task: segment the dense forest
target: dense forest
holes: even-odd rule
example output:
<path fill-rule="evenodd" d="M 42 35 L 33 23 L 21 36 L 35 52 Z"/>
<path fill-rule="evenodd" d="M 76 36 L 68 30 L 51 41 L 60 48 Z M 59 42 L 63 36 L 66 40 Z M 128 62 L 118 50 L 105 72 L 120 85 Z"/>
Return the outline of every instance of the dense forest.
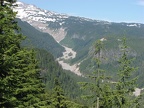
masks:
<path fill-rule="evenodd" d="M 47 33 L 45 33 L 41 32 L 33 27 L 29 24 L 20 20 L 21 19 L 16 19 L 17 23 L 18 21 L 18 26 L 22 27 L 21 28 L 21 32 L 26 38 L 23 42 L 22 40 L 22 44 L 23 46 L 27 46 L 29 47 L 43 49 L 48 51 L 52 53 L 55 58 L 58 57 L 62 56 L 62 52 L 64 51 L 64 48 L 55 41 L 54 38 Z"/>
<path fill-rule="evenodd" d="M 12 8 L 16 6 L 15 4 L 16 0 L 1 0 L 0 3 L 0 107 L 3 108 L 143 108 L 143 95 L 135 96 L 133 93 L 137 87 L 136 83 L 138 78 L 134 76 L 135 72 L 139 69 L 133 64 L 135 58 L 128 56 L 129 50 L 126 38 L 122 38 L 120 50 L 120 56 L 117 61 L 117 75 L 115 81 L 108 73 L 107 75 L 108 70 L 103 67 L 102 61 L 106 59 L 102 54 L 104 47 L 104 43 L 98 39 L 94 43 L 93 51 L 93 55 L 91 59 L 93 59 L 95 67 L 93 72 L 89 75 L 81 77 L 62 69 L 62 68 L 55 59 L 52 54 L 44 49 L 29 47 L 24 46 L 23 43 L 26 37 L 22 35 L 16 19 L 16 12 L 14 12 Z M 36 35 L 35 33 L 30 35 Z M 59 54 L 54 56 L 60 56 Z M 47 34 L 42 34 L 45 36 Z"/>

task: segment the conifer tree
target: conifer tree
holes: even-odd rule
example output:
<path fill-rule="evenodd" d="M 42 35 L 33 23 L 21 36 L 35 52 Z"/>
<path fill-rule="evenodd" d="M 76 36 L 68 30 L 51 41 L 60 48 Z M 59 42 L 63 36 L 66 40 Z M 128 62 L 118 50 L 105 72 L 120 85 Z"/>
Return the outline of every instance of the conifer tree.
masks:
<path fill-rule="evenodd" d="M 53 96 L 52 103 L 55 107 L 56 108 L 67 108 L 66 101 L 66 96 L 65 98 L 64 93 L 62 89 L 58 80 L 59 79 L 55 79 L 55 83 L 54 92 L 52 98 Z"/>
<path fill-rule="evenodd" d="M 101 69 L 101 61 L 102 57 L 101 52 L 102 54 L 103 45 L 102 41 L 99 40 L 95 42 L 94 47 L 95 49 L 94 54 L 94 58 L 96 62 L 96 68 L 92 75 L 89 76 L 93 81 L 89 83 L 90 82 L 84 82 L 80 83 L 84 89 L 87 89 L 91 91 L 92 95 L 84 96 L 89 99 L 92 98 L 93 100 L 93 107 L 96 108 L 111 108 L 112 104 L 111 96 L 112 94 L 111 89 L 109 84 L 110 84 L 107 80 L 109 77 L 105 75 L 105 70 Z"/>
<path fill-rule="evenodd" d="M 41 96 L 45 96 L 44 86 L 40 78 L 39 71 L 37 64 L 37 62 L 34 55 L 34 51 L 23 48 L 20 45 L 21 41 L 25 38 L 20 34 L 19 33 L 19 28 L 15 19 L 16 14 L 12 9 L 14 6 L 15 0 L 2 0 L 0 6 L 0 107 L 3 108 L 12 108 L 17 107 L 22 108 L 27 107 L 35 107 L 40 108 L 38 107 L 46 106 L 49 102 L 46 97 L 45 101 Z"/>
<path fill-rule="evenodd" d="M 122 51 L 122 55 L 119 60 L 119 71 L 118 73 L 119 79 L 116 83 L 116 91 L 114 92 L 115 94 L 115 106 L 118 108 L 139 108 L 139 97 L 136 97 L 136 99 L 133 95 L 133 91 L 134 92 L 136 86 L 136 82 L 137 78 L 132 78 L 133 72 L 134 72 L 138 69 L 136 67 L 132 66 L 132 63 L 133 59 L 129 58 L 128 53 L 129 50 L 126 42 L 126 38 L 123 38 L 121 50 Z"/>
<path fill-rule="evenodd" d="M 65 96 L 64 91 L 61 86 L 60 81 L 59 83 L 58 77 L 54 79 L 54 87 L 51 97 L 51 103 L 50 104 L 51 108 L 87 108 L 87 106 L 82 105 L 73 101 L 69 99 Z"/>

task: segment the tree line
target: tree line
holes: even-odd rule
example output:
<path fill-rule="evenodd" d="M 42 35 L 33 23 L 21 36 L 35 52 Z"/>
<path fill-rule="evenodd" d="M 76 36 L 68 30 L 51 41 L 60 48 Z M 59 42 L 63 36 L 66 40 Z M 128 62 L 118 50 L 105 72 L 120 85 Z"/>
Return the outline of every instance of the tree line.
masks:
<path fill-rule="evenodd" d="M 39 55 L 40 55 L 44 52 L 42 51 L 36 51 L 33 49 L 28 48 L 24 47 L 21 46 L 21 42 L 26 38 L 20 33 L 20 29 L 17 24 L 16 17 L 16 12 L 14 12 L 12 8 L 16 6 L 15 2 L 17 1 L 15 0 L 3 0 L 5 1 L 1 1 L 0 10 L 0 107 L 3 108 L 25 108 L 23 107 L 30 108 L 68 108 L 68 106 L 73 107 L 73 106 L 79 108 L 83 106 L 77 103 L 73 102 L 68 98 L 66 98 L 60 85 L 59 84 L 59 80 L 57 80 L 51 79 L 56 83 L 52 84 L 52 91 L 49 91 L 46 87 L 46 83 L 50 84 L 48 80 L 52 77 L 55 78 L 51 75 L 47 75 L 48 77 L 49 78 L 45 78 L 44 74 L 42 67 L 48 66 L 49 68 L 48 67 L 49 74 L 53 74 L 49 71 L 56 71 L 56 76 L 57 78 L 61 78 L 61 70 L 60 66 L 56 67 L 53 58 L 47 58 L 47 60 L 51 60 L 51 65 L 48 65 L 43 62 L 39 63 L 37 59 L 38 57 L 40 61 L 40 59 Z M 38 53 L 36 58 L 36 52 L 40 52 L 38 56 Z M 69 78 L 66 75 L 65 78 Z M 41 66 L 41 70 L 40 68 L 39 66 Z M 60 69 L 55 69 L 58 68 Z"/>
<path fill-rule="evenodd" d="M 134 73 L 135 71 L 136 73 L 137 67 L 132 66 L 132 63 L 134 59 L 129 57 L 128 54 L 128 47 L 126 42 L 126 38 L 123 38 L 121 48 L 121 56 L 118 61 L 119 68 L 117 74 L 118 76 L 116 81 L 113 81 L 111 77 L 106 74 L 107 71 L 102 69 L 101 67 L 102 59 L 104 59 L 104 56 L 103 58 L 101 52 L 103 49 L 103 42 L 99 40 L 94 44 L 95 47 L 94 58 L 97 66 L 95 70 L 92 75 L 87 76 L 94 81 L 92 82 L 82 82 L 80 83 L 83 89 L 88 89 L 90 92 L 90 94 L 83 97 L 86 99 L 91 99 L 92 101 L 91 100 L 92 107 L 97 108 L 138 108 L 142 107 L 141 104 L 142 106 L 140 99 L 141 99 L 141 95 L 137 97 L 134 96 L 133 92 L 135 91 L 136 85 L 137 77 L 132 77 Z"/>
<path fill-rule="evenodd" d="M 15 19 L 16 17 L 16 12 L 14 12 L 12 8 L 16 6 L 15 4 L 16 0 L 1 0 L 0 9 L 0 107 L 3 108 L 25 108 L 23 107 L 30 108 L 86 108 L 90 107 L 97 108 L 137 108 L 141 107 L 139 102 L 140 97 L 132 96 L 136 86 L 136 82 L 137 78 L 132 78 L 132 73 L 138 68 L 133 67 L 132 64 L 133 59 L 129 58 L 127 54 L 128 52 L 128 48 L 125 37 L 122 42 L 122 47 L 121 49 L 122 53 L 121 57 L 118 62 L 120 67 L 118 71 L 118 79 L 116 82 L 112 82 L 111 77 L 105 75 L 106 71 L 101 68 L 101 58 L 102 60 L 101 52 L 103 48 L 103 44 L 102 41 L 96 41 L 94 48 L 95 48 L 94 57 L 97 67 L 93 74 L 88 76 L 88 77 L 94 81 L 88 82 L 81 82 L 80 84 L 83 89 L 87 89 L 89 92 L 88 96 L 87 94 L 82 97 L 89 100 L 90 105 L 85 106 L 74 101 L 65 96 L 65 93 L 60 84 L 59 79 L 60 73 L 60 69 L 56 69 L 55 71 L 58 71 L 57 76 L 54 80 L 53 78 L 54 85 L 52 91 L 46 90 L 46 83 L 52 76 L 45 77 L 45 70 L 40 69 L 38 64 L 38 60 L 36 58 L 35 50 L 26 48 L 21 46 L 21 42 L 26 38 L 20 33 L 20 28 L 19 28 Z M 51 67 L 49 71 L 54 71 L 53 63 L 48 67 Z M 41 67 L 47 66 L 43 61 Z M 38 54 L 42 55 L 42 51 Z"/>

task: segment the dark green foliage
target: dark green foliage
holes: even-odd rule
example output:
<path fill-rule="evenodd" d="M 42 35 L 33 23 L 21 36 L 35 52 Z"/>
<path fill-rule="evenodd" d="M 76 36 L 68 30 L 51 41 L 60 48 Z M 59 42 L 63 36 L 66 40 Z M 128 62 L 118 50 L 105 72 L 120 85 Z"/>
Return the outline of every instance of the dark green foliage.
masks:
<path fill-rule="evenodd" d="M 31 41 L 32 47 L 35 46 L 35 48 L 41 48 L 36 50 L 38 62 L 36 59 L 34 50 L 22 48 L 20 44 L 24 38 L 19 32 L 19 28 L 15 19 L 16 13 L 13 12 L 11 7 L 13 7 L 14 0 L 3 0 L 8 2 L 7 4 L 1 1 L 0 6 L 0 107 L 3 108 L 87 108 L 87 106 L 82 105 L 78 103 L 81 98 L 79 97 L 82 93 L 86 93 L 79 89 L 77 82 L 81 80 L 87 79 L 78 77 L 71 73 L 67 74 L 68 71 L 64 71 L 60 65 L 56 62 L 54 58 L 51 54 L 41 49 L 44 49 L 49 51 L 57 57 L 61 56 L 62 52 L 64 49 L 57 44 L 52 37 L 45 33 L 39 33 L 39 31 L 31 32 L 35 29 L 31 27 L 27 24 L 19 21 L 19 25 L 23 25 L 22 31 L 24 35 L 29 35 L 29 40 Z M 139 97 L 135 98 L 132 94 L 136 86 L 135 85 L 137 78 L 133 77 L 131 73 L 137 69 L 131 65 L 133 55 L 128 56 L 127 52 L 131 51 L 127 47 L 126 42 L 124 39 L 122 50 L 123 51 L 122 56 L 119 61 L 116 65 L 114 70 L 119 66 L 120 66 L 118 78 L 115 83 L 111 82 L 114 80 L 109 79 L 105 73 L 105 66 L 109 64 L 108 68 L 112 65 L 104 62 L 106 58 L 102 56 L 104 53 L 102 41 L 97 41 L 94 47 L 95 48 L 94 53 L 95 60 L 94 64 L 97 65 L 92 69 L 96 70 L 88 76 L 93 81 L 81 83 L 85 89 L 88 89 L 89 96 L 85 97 L 93 100 L 88 103 L 92 103 L 90 106 L 100 108 L 129 108 L 133 107 L 138 108 L 139 106 Z M 108 25 L 102 26 L 103 24 L 94 25 L 93 22 L 82 21 L 84 24 L 79 27 L 79 19 L 77 19 L 71 23 L 71 27 L 67 21 L 64 26 L 68 26 L 67 31 L 67 38 L 71 44 L 75 51 L 82 53 L 77 53 L 76 59 L 73 59 L 72 63 L 87 57 L 91 43 L 97 38 L 101 38 L 101 36 L 107 36 L 113 32 L 117 35 L 121 33 L 121 28 L 123 25 L 119 26 L 118 24 L 113 24 L 108 27 L 114 28 L 107 31 L 103 31 L 103 28 L 107 28 Z M 130 28 L 125 27 L 128 34 L 138 35 L 141 37 L 139 33 L 143 33 L 142 29 Z M 91 30 L 91 32 L 83 31 L 84 26 L 87 25 Z M 61 25 L 50 23 L 52 24 L 48 26 L 59 28 Z M 113 46 L 111 42 L 107 48 L 108 50 Z M 138 60 L 144 57 L 141 55 L 137 55 Z M 91 56 L 85 59 L 90 62 Z M 75 19 L 75 17 L 70 17 L 69 21 Z M 130 32 L 135 29 L 139 32 Z M 75 30 L 75 24 L 78 26 L 77 30 Z M 28 43 L 28 40 L 23 43 L 23 45 Z M 43 44 L 48 40 L 49 40 L 48 44 Z M 76 32 L 75 37 L 70 37 L 74 35 L 74 32 Z M 137 60 L 136 64 L 141 64 Z M 115 32 L 119 29 L 119 33 Z M 39 37 L 43 37 L 40 41 Z M 117 41 L 113 44 L 117 45 Z M 83 64 L 84 68 L 87 64 Z M 58 81 L 53 79 L 58 78 Z M 81 35 L 85 37 L 80 38 Z M 89 35 L 90 37 L 84 36 Z M 87 105 L 87 103 L 83 104 Z M 76 31 L 79 30 L 80 32 Z M 78 45 L 79 47 L 75 46 Z M 141 43 L 142 46 L 142 40 Z"/>
<path fill-rule="evenodd" d="M 59 77 L 55 78 L 54 84 L 55 82 L 54 88 L 52 92 L 51 99 L 51 107 L 54 108 L 52 107 L 57 108 L 88 108 L 86 106 L 79 104 L 76 102 L 74 102 L 68 99 L 65 95 L 64 91 L 61 86 L 61 84 L 58 80 L 57 78 Z"/>
<path fill-rule="evenodd" d="M 37 106 L 38 107 L 48 105 L 48 102 L 46 97 L 45 100 L 42 100 L 43 97 L 41 96 L 45 95 L 44 84 L 43 84 L 41 79 L 40 78 L 39 70 L 38 67 L 37 62 L 36 60 L 33 52 L 25 50 L 25 51 L 20 52 L 23 53 L 17 61 L 20 64 L 18 64 L 14 67 L 18 70 L 17 71 L 14 75 L 12 79 L 14 79 L 18 81 L 13 81 L 13 80 L 10 82 L 14 82 L 13 86 L 15 87 L 14 91 L 14 95 L 17 99 L 16 103 L 18 107 L 33 107 Z"/>
<path fill-rule="evenodd" d="M 107 74 L 115 78 L 114 80 L 118 78 L 116 77 L 115 77 L 117 73 L 118 64 L 117 60 L 119 59 L 121 54 L 120 52 L 120 48 L 121 38 L 115 37 L 111 37 L 106 40 L 108 41 L 104 41 L 105 45 L 105 49 L 102 54 L 103 54 L 104 57 L 108 59 L 102 61 L 101 67 L 106 70 L 109 71 Z M 135 72 L 137 73 L 134 73 L 134 76 L 139 76 L 137 83 L 139 87 L 143 87 L 144 82 L 143 84 L 143 61 L 144 47 L 142 47 L 144 42 L 143 38 L 127 38 L 127 42 L 129 46 L 128 52 L 128 57 L 133 58 L 135 58 L 135 62 L 134 60 L 133 64 L 135 67 L 139 67 L 138 71 Z M 92 60 L 92 55 L 94 47 L 90 47 L 92 48 L 89 48 L 88 56 L 85 56 L 85 58 L 81 64 L 80 67 L 81 72 L 83 72 L 85 74 L 89 74 L 95 69 L 94 64 L 94 62 Z M 119 42 L 118 40 L 119 38 Z"/>
<path fill-rule="evenodd" d="M 91 47 L 95 40 L 102 38 L 106 38 L 108 41 L 113 38 L 121 38 L 124 32 L 127 38 L 135 38 L 137 39 L 136 40 L 143 37 L 144 31 L 143 32 L 144 27 L 141 23 L 140 26 L 135 26 L 131 27 L 127 25 L 134 25 L 134 23 L 111 23 L 103 21 L 89 20 L 88 21 L 77 17 L 70 17 L 64 21 L 67 22 L 62 26 L 66 27 L 67 34 L 64 40 L 61 41 L 61 43 L 67 46 L 71 47 L 77 52 L 77 56 L 79 55 L 83 56 L 82 52 L 83 53 L 89 52 L 88 51 L 90 47 Z M 115 41 L 109 42 L 113 47 L 115 46 L 115 42 L 118 40 L 113 40 Z M 75 61 L 79 61 L 81 57 L 80 57 L 76 59 L 75 60 Z M 140 25 L 139 24 L 135 24 L 138 25 Z M 134 43 L 136 43 L 135 41 Z M 135 39 L 133 40 L 134 41 Z"/>
<path fill-rule="evenodd" d="M 12 108 L 16 107 L 20 108 L 29 107 L 37 107 L 37 108 L 48 105 L 49 100 L 46 97 L 44 101 L 41 96 L 45 95 L 44 86 L 40 78 L 39 71 L 36 59 L 35 58 L 33 50 L 30 50 L 23 48 L 22 49 L 20 45 L 21 41 L 25 38 L 20 34 L 18 32 L 18 27 L 16 22 L 15 21 L 15 17 L 16 13 L 14 13 L 11 7 L 13 6 L 12 1 L 9 3 L 4 4 L 4 6 L 0 6 L 0 57 L 0 107 L 3 108 Z"/>
<path fill-rule="evenodd" d="M 112 94 L 112 93 L 109 82 L 108 83 L 109 76 L 108 78 L 105 74 L 105 71 L 99 66 L 101 66 L 101 62 L 103 58 L 101 54 L 101 52 L 103 48 L 103 44 L 99 39 L 96 43 L 95 41 L 94 48 L 95 48 L 94 53 L 94 59 L 96 63 L 96 68 L 94 72 L 93 71 L 92 75 L 89 75 L 89 78 L 93 80 L 90 82 L 86 82 L 80 83 L 82 86 L 82 88 L 87 89 L 90 91 L 91 95 L 86 96 L 84 96 L 88 99 L 92 98 L 92 106 L 98 108 L 111 108 L 112 106 L 112 99 L 111 101 L 112 97 L 111 98 Z"/>
<path fill-rule="evenodd" d="M 61 85 L 64 91 L 66 96 L 72 98 L 72 99 L 76 99 L 81 93 L 81 89 L 80 91 L 78 84 L 77 86 L 77 82 L 84 78 L 79 77 L 73 73 L 69 72 L 71 71 L 66 71 L 62 69 L 61 65 L 59 65 L 57 61 L 55 61 L 54 57 L 48 52 L 44 50 L 38 50 L 37 48 L 37 57 L 39 61 L 39 66 L 41 70 L 41 76 L 45 79 L 43 80 L 46 85 L 46 87 L 48 90 L 52 90 L 53 87 L 54 89 L 54 80 L 57 76 L 58 78 L 58 79 L 61 83 Z"/>
<path fill-rule="evenodd" d="M 136 82 L 137 78 L 132 78 L 133 71 L 134 72 L 135 72 L 137 68 L 133 67 L 132 64 L 133 59 L 130 59 L 128 56 L 128 47 L 126 43 L 126 39 L 124 38 L 122 42 L 123 42 L 122 45 L 121 49 L 122 51 L 122 55 L 119 60 L 119 70 L 118 74 L 119 78 L 117 82 L 116 83 L 116 91 L 114 92 L 115 94 L 115 103 L 118 108 L 139 108 L 139 103 L 138 98 L 132 97 L 134 91 L 136 87 Z"/>
<path fill-rule="evenodd" d="M 133 92 L 135 91 L 137 78 L 133 76 L 133 71 L 134 73 L 137 69 L 132 64 L 133 59 L 132 59 L 128 56 L 129 50 L 129 49 L 126 43 L 126 39 L 125 38 L 122 40 L 122 44 L 120 49 L 121 53 L 120 52 L 121 56 L 120 55 L 118 63 L 119 61 L 118 69 L 119 67 L 117 74 L 118 74 L 117 79 L 116 81 L 112 80 L 115 78 L 111 79 L 105 74 L 103 73 L 106 72 L 102 69 L 101 65 L 103 57 L 101 52 L 103 47 L 102 46 L 102 42 L 100 41 L 96 42 L 95 47 L 94 46 L 95 50 L 94 51 L 96 59 L 96 68 L 93 74 L 89 76 L 89 77 L 95 81 L 92 82 L 85 82 L 81 83 L 83 88 L 86 89 L 90 90 L 90 95 L 86 96 L 84 96 L 88 99 L 94 98 L 92 102 L 94 103 L 93 107 L 100 108 L 140 108 L 141 104 L 141 95 L 136 97 L 134 96 Z"/>
<path fill-rule="evenodd" d="M 128 39 L 128 43 L 130 47 L 131 53 L 128 54 L 132 57 L 136 57 L 135 65 L 139 67 L 139 70 L 135 75 L 141 74 L 140 79 L 138 79 L 138 85 L 142 87 L 144 83 L 142 83 L 141 79 L 143 79 L 143 72 L 140 70 L 143 70 L 143 65 L 144 41 L 143 35 L 144 33 L 144 24 L 126 23 L 116 23 L 101 21 L 92 20 L 88 19 L 84 19 L 79 17 L 70 17 L 57 22 L 47 22 L 48 28 L 52 30 L 56 30 L 60 28 L 65 28 L 65 32 L 67 33 L 66 37 L 61 42 L 62 44 L 70 47 L 77 52 L 76 58 L 67 61 L 72 64 L 83 61 L 80 65 L 80 69 L 84 74 L 89 73 L 91 73 L 92 68 L 94 65 L 93 61 L 91 61 L 91 55 L 90 50 L 92 46 L 92 44 L 95 40 L 103 38 L 107 39 L 107 41 L 105 41 L 106 45 L 106 51 L 103 53 L 107 54 L 104 56 L 109 56 L 108 61 L 105 62 L 101 65 L 107 70 L 109 70 L 109 74 L 113 76 L 117 74 L 112 70 L 116 70 L 117 66 L 116 59 L 111 58 L 114 56 L 117 56 L 113 58 L 118 58 L 119 52 L 118 46 L 120 42 L 121 41 L 117 41 L 122 38 L 123 32 Z M 25 29 L 24 31 L 29 38 L 24 44 L 28 44 L 32 47 L 36 47 L 42 49 L 48 50 L 56 57 L 61 56 L 63 52 L 59 48 L 59 46 L 55 46 L 54 42 L 51 41 L 53 40 L 46 38 L 47 39 L 43 39 L 48 36 L 39 36 L 34 37 L 34 36 L 39 33 L 35 33 L 37 32 L 31 33 L 33 30 L 24 24 L 19 24 L 23 26 L 24 25 L 23 29 Z M 61 22 L 65 22 L 64 24 L 60 25 Z M 108 67 L 112 66 L 115 68 L 110 68 Z M 50 43 L 46 41 L 51 40 Z M 83 65 L 88 64 L 87 67 Z M 29 32 L 32 35 L 28 35 Z M 42 39 L 38 38 L 42 37 Z M 58 48 L 55 50 L 53 49 Z M 22 22 L 25 23 L 27 22 Z M 25 31 L 30 31 L 28 32 Z"/>
<path fill-rule="evenodd" d="M 36 48 L 45 50 L 51 53 L 56 58 L 62 56 L 62 52 L 64 51 L 64 48 L 57 43 L 52 36 L 47 33 L 44 33 L 39 31 L 33 27 L 29 24 L 20 20 L 21 19 L 17 19 L 18 23 L 18 24 L 21 28 L 21 33 L 26 36 L 26 41 L 25 39 L 22 43 L 23 46 L 27 46 L 32 48 Z"/>
<path fill-rule="evenodd" d="M 128 45 L 129 43 L 131 53 L 129 53 L 129 56 L 134 57 L 136 57 L 136 62 L 134 65 L 138 66 L 140 68 L 136 74 L 135 75 L 136 77 L 139 73 L 141 75 L 140 78 L 139 80 L 138 78 L 138 83 L 141 88 L 144 84 L 144 83 L 142 84 L 143 76 L 143 72 L 140 70 L 143 70 L 143 66 L 144 42 L 144 24 L 126 23 L 116 23 L 101 21 L 91 20 L 89 19 L 85 20 L 79 17 L 69 17 L 69 18 L 65 20 L 65 24 L 62 25 L 62 27 L 65 27 L 67 32 L 67 34 L 65 38 L 60 43 L 66 46 L 73 48 L 77 53 L 76 58 L 72 59 L 71 62 L 71 63 L 75 63 L 81 61 L 83 62 L 80 65 L 80 69 L 84 74 L 91 73 L 93 65 L 93 63 L 91 60 L 91 56 L 90 50 L 94 41 L 98 39 L 104 38 L 106 39 L 105 44 L 106 42 L 106 51 L 103 53 L 107 54 L 105 55 L 108 60 L 108 61 L 103 62 L 102 67 L 109 71 L 112 76 L 114 76 L 117 74 L 114 72 L 117 68 L 117 66 L 116 59 L 120 58 L 119 57 L 119 49 L 118 49 L 120 41 L 119 39 L 121 39 L 123 34 L 125 34 L 125 35 L 128 40 Z M 115 68 L 109 68 L 109 66 L 113 66 Z M 52 28 L 56 28 L 54 26 L 54 24 Z M 88 64 L 87 66 L 83 66 L 86 64 Z M 135 26 L 130 26 L 130 25 L 134 25 Z"/>
<path fill-rule="evenodd" d="M 64 96 L 64 92 L 60 86 L 60 84 L 58 80 L 59 79 L 55 79 L 55 82 L 54 80 L 55 85 L 53 94 L 52 98 L 53 96 L 52 103 L 55 107 L 56 108 L 67 108 L 66 101 L 66 97 Z"/>
<path fill-rule="evenodd" d="M 10 88 L 8 83 L 10 83 L 10 74 L 11 70 L 13 67 L 15 58 L 15 54 L 13 53 L 17 53 L 20 48 L 19 43 L 20 42 L 22 38 L 21 35 L 16 35 L 14 30 L 16 30 L 17 29 L 16 24 L 16 22 L 14 22 L 15 14 L 9 7 L 9 5 L 5 5 L 4 7 L 3 2 L 0 7 L 0 99 L 1 97 L 0 106 L 3 107 L 9 107 L 13 105 L 14 104 L 13 101 L 15 101 L 15 98 L 11 96 L 12 91 L 13 93 L 13 88 Z"/>

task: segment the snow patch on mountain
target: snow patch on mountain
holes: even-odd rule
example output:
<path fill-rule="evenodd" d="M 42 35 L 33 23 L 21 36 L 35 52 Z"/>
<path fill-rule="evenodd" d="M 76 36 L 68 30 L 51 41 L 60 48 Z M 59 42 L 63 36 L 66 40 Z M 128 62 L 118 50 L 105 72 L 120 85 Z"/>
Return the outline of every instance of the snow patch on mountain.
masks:
<path fill-rule="evenodd" d="M 26 21 L 27 22 L 34 27 L 39 30 L 43 32 L 49 33 L 49 34 L 53 36 L 56 41 L 59 42 L 66 36 L 65 28 L 62 27 L 64 23 L 65 25 L 65 19 L 69 18 L 69 16 L 64 14 L 60 14 L 50 11 L 46 10 L 42 10 L 42 9 L 36 7 L 36 6 L 28 4 L 21 2 L 17 2 L 18 7 L 14 8 L 14 11 L 17 12 L 17 18 L 19 18 L 23 21 Z M 49 28 L 49 24 L 53 23 L 54 22 L 58 23 L 61 27 L 58 29 L 53 30 Z"/>
<path fill-rule="evenodd" d="M 14 11 L 18 12 L 17 15 L 17 17 L 25 21 L 26 21 L 30 22 L 27 20 L 37 21 L 41 21 L 47 23 L 45 22 L 50 21 L 55 22 L 56 20 L 58 21 L 62 19 L 68 18 L 69 17 L 68 15 L 60 14 L 53 12 L 45 10 L 43 10 L 39 8 L 35 7 L 37 6 L 27 4 L 20 2 L 15 3 L 19 6 L 15 8 Z"/>
<path fill-rule="evenodd" d="M 64 24 L 65 20 L 72 16 L 67 15 L 65 14 L 61 14 L 54 12 L 46 10 L 41 9 L 33 5 L 28 4 L 21 2 L 19 2 L 15 3 L 19 6 L 15 8 L 14 11 L 18 12 L 17 15 L 17 17 L 24 21 L 26 21 L 31 24 L 31 22 L 35 21 L 40 22 L 46 23 L 49 24 L 49 22 L 55 22 L 59 23 L 60 27 L 61 26 Z M 94 20 L 89 18 L 79 17 L 74 17 L 74 20 L 77 20 L 81 22 L 82 24 L 84 20 L 85 21 L 93 22 L 97 23 L 96 22 L 100 24 L 111 24 L 111 23 L 106 21 Z"/>
<path fill-rule="evenodd" d="M 107 27 L 107 29 L 109 29 L 109 25 L 114 23 L 98 20 L 93 20 L 88 18 L 78 17 L 71 16 L 64 14 L 59 14 L 51 11 L 45 10 L 40 9 L 33 5 L 25 4 L 27 3 L 17 2 L 18 7 L 15 8 L 14 11 L 17 12 L 17 18 L 19 18 L 23 21 L 25 21 L 27 22 L 34 27 L 39 30 L 43 32 L 49 33 L 58 43 L 62 40 L 64 39 L 67 34 L 67 31 L 70 24 L 69 21 L 73 21 L 70 23 L 84 23 L 88 21 L 88 22 L 92 22 L 93 25 L 106 25 Z M 63 61 L 64 60 L 60 60 L 59 63 L 61 63 L 63 67 L 64 67 L 69 70 L 74 71 L 75 71 L 77 75 L 81 75 L 80 71 L 79 70 L 79 63 L 71 66 Z M 72 55 L 75 55 L 75 52 L 66 48 L 65 47 L 66 51 L 69 51 L 69 53 L 64 53 L 63 59 L 69 58 L 71 54 Z M 128 23 L 123 23 L 122 22 L 123 26 L 136 27 L 140 27 L 140 24 L 131 23 L 127 24 Z M 74 34 L 72 38 L 79 38 L 79 35 L 75 34 Z M 101 41 L 105 41 L 104 37 L 103 39 L 102 37 Z M 83 41 L 85 39 L 84 36 L 82 37 Z M 73 57 L 72 58 L 73 60 Z"/>
<path fill-rule="evenodd" d="M 127 24 L 127 26 L 132 27 L 140 27 L 140 24 L 133 23 L 135 24 Z"/>
<path fill-rule="evenodd" d="M 141 26 L 141 24 L 139 23 L 120 23 L 124 26 L 131 27 L 136 27 L 140 28 Z"/>

